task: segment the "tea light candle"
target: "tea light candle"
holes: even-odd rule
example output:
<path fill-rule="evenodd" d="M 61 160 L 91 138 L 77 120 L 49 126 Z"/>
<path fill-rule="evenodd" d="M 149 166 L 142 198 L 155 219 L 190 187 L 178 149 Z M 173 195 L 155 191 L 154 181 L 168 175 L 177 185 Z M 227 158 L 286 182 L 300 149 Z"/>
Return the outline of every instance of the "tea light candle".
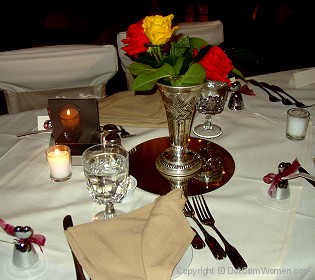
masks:
<path fill-rule="evenodd" d="M 287 138 L 288 138 L 292 140 L 303 140 L 305 137 L 309 121 L 310 116 L 309 112 L 303 109 L 299 108 L 293 108 L 288 110 L 287 115 L 287 123 L 286 134 Z"/>
<path fill-rule="evenodd" d="M 51 180 L 56 181 L 64 181 L 70 178 L 71 176 L 71 160 L 70 149 L 68 146 L 64 145 L 56 145 L 51 147 L 46 150 L 46 156 L 50 174 Z"/>
<path fill-rule="evenodd" d="M 81 133 L 80 109 L 77 106 L 68 104 L 64 106 L 59 110 L 59 115 L 61 123 L 61 125 L 65 134 L 69 136 L 73 135 L 77 135 Z"/>

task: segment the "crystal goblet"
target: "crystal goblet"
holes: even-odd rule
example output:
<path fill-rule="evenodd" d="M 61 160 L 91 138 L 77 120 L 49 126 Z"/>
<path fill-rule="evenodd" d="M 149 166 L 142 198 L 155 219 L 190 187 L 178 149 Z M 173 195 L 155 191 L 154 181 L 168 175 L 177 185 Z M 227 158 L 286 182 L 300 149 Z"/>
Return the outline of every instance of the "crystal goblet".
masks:
<path fill-rule="evenodd" d="M 200 157 L 202 161 L 202 166 L 200 170 L 195 174 L 194 178 L 197 180 L 204 182 L 210 183 L 217 182 L 222 179 L 223 175 L 223 159 L 220 150 L 213 148 L 211 144 L 204 147 L 200 148 L 197 152 Z"/>
<path fill-rule="evenodd" d="M 109 219 L 124 212 L 114 208 L 114 204 L 122 201 L 126 194 L 129 182 L 129 153 L 122 145 L 109 142 L 102 144 L 98 144 L 86 149 L 82 155 L 84 172 L 87 182 L 87 187 L 91 197 L 95 202 L 105 205 L 105 209 L 94 215 L 93 220 Z"/>
<path fill-rule="evenodd" d="M 201 91 L 200 97 L 197 103 L 196 108 L 200 113 L 205 114 L 205 122 L 194 127 L 193 132 L 198 136 L 204 138 L 212 138 L 220 136 L 223 132 L 221 128 L 217 125 L 212 123 L 212 115 L 220 114 L 223 110 L 227 100 L 228 92 L 228 87 L 227 83 L 218 81 L 213 81 L 207 80 L 204 86 Z"/>

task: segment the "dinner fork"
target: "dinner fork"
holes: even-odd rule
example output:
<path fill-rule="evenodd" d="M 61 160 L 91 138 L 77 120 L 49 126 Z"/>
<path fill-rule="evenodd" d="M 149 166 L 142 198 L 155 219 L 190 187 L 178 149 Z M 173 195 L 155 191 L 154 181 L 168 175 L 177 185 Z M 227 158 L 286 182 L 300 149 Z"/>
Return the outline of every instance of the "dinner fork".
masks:
<path fill-rule="evenodd" d="M 205 242 L 210 249 L 213 255 L 216 259 L 223 259 L 226 257 L 226 253 L 216 239 L 208 233 L 202 225 L 195 216 L 195 214 L 194 210 L 187 197 L 187 199 L 183 212 L 186 217 L 189 217 L 193 219 L 199 227 L 204 235 L 205 239 Z"/>
<path fill-rule="evenodd" d="M 134 134 L 132 134 L 127 131 L 121 126 L 119 126 L 120 128 L 120 134 L 122 138 L 127 138 L 137 136 Z"/>
<path fill-rule="evenodd" d="M 215 226 L 215 221 L 209 209 L 203 196 L 201 195 L 200 195 L 196 198 L 192 197 L 193 201 L 194 207 L 198 217 L 202 224 L 207 225 L 213 228 L 216 233 L 218 234 L 222 241 L 225 247 L 225 251 L 227 255 L 231 261 L 235 269 L 242 269 L 240 270 L 247 268 L 247 265 L 245 261 L 235 247 L 234 247 L 230 244 L 228 242 L 223 236 L 220 232 Z"/>

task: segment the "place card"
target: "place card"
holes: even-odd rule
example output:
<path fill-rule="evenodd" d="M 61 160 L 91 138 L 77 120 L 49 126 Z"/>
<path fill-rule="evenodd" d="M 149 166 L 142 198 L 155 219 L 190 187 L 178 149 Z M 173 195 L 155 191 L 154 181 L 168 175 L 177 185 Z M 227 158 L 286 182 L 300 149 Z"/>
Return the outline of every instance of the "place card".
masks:
<path fill-rule="evenodd" d="M 38 131 L 47 130 L 44 128 L 44 124 L 46 120 L 49 120 L 49 116 L 48 115 L 46 116 L 38 116 L 37 119 L 37 125 Z"/>
<path fill-rule="evenodd" d="M 314 84 L 315 82 L 315 68 L 310 68 L 312 69 L 297 72 L 293 74 L 291 79 L 290 80 L 290 84 L 294 84 L 296 88 L 301 87 L 308 85 Z"/>

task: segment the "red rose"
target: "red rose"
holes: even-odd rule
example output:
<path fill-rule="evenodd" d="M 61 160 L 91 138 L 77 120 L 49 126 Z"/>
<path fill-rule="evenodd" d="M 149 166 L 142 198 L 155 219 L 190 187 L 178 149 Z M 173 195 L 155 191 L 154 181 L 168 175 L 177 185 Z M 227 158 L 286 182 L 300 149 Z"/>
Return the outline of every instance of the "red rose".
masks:
<path fill-rule="evenodd" d="M 204 68 L 206 72 L 206 77 L 208 80 L 217 81 L 227 82 L 229 86 L 231 86 L 230 81 L 227 76 L 228 74 L 234 67 L 232 64 L 232 62 L 220 47 L 216 46 L 212 46 L 206 55 L 200 62 Z"/>
<path fill-rule="evenodd" d="M 142 24 L 143 20 L 142 20 L 137 23 L 130 25 L 127 31 L 126 38 L 127 39 L 122 39 L 122 41 L 125 45 L 125 46 L 121 48 L 130 56 L 134 56 L 137 58 L 139 54 L 147 51 L 148 49 L 149 48 L 145 46 L 145 44 L 149 44 L 150 42 L 146 35 L 144 34 Z"/>

